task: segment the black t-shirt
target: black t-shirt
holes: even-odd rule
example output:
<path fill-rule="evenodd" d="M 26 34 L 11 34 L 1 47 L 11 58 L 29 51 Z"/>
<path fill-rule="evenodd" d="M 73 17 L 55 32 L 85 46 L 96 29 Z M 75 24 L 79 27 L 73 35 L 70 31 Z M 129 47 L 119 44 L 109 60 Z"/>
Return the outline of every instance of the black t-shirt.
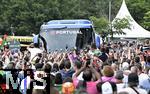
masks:
<path fill-rule="evenodd" d="M 99 56 L 100 59 L 104 62 L 108 59 L 108 55 L 107 57 L 106 53 L 103 52 L 102 55 Z"/>

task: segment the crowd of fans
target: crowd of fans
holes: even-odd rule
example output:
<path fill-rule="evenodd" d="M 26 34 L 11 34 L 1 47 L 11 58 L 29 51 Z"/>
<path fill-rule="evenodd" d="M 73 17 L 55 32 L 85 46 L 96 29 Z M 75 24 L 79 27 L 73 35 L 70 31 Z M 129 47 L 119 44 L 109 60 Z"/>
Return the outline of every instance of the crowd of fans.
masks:
<path fill-rule="evenodd" d="M 134 41 L 130 42 L 129 41 L 117 42 L 106 43 L 97 48 L 95 44 L 91 44 L 91 45 L 79 50 L 75 49 L 63 51 L 55 51 L 47 53 L 47 52 L 38 48 L 36 44 L 30 46 L 24 51 L 13 51 L 9 50 L 9 45 L 7 45 L 1 50 L 0 55 L 0 94 L 149 94 L 150 92 L 150 52 L 149 54 L 150 48 L 150 41 L 146 40 L 145 42 L 138 42 Z"/>

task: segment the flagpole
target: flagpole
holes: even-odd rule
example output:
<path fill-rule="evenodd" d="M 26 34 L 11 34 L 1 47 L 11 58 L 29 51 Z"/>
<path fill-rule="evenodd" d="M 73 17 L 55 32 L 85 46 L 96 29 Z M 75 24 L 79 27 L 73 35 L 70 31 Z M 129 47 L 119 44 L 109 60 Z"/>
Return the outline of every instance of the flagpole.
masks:
<path fill-rule="evenodd" d="M 109 23 L 111 23 L 111 0 L 109 0 Z"/>
<path fill-rule="evenodd" d="M 14 42 L 14 36 L 15 36 L 14 32 L 14 28 L 11 24 L 11 27 L 10 27 L 13 39 Z"/>
<path fill-rule="evenodd" d="M 111 8 L 112 0 L 109 0 L 109 34 L 112 36 L 109 36 L 109 38 L 108 42 L 110 42 L 110 37 L 113 38 L 112 26 L 111 21 Z"/>

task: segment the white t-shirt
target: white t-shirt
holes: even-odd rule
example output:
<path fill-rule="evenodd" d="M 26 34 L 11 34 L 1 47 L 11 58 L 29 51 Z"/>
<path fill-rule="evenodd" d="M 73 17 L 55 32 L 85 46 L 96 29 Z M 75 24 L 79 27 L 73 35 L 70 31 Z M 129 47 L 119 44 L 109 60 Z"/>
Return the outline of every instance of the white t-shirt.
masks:
<path fill-rule="evenodd" d="M 28 48 L 28 49 L 31 54 L 30 62 L 33 58 L 34 57 L 39 53 L 42 53 L 44 51 L 38 48 Z"/>
<path fill-rule="evenodd" d="M 139 85 L 142 85 L 143 81 L 147 80 L 149 78 L 147 74 L 143 73 L 142 72 L 139 76 Z"/>
<path fill-rule="evenodd" d="M 124 74 L 123 82 L 126 88 L 128 85 L 128 75 L 126 75 Z"/>
<path fill-rule="evenodd" d="M 83 72 L 82 72 L 78 75 L 77 79 L 80 80 L 84 80 L 82 76 L 83 76 Z M 74 72 L 73 77 L 75 74 Z"/>
<path fill-rule="evenodd" d="M 125 88 L 125 84 L 123 83 L 119 83 L 121 84 L 116 84 L 117 86 L 117 90 L 119 93 L 119 90 L 121 90 Z"/>
<path fill-rule="evenodd" d="M 128 88 L 125 88 L 119 91 L 119 93 L 122 92 L 126 92 L 130 94 L 137 94 L 131 87 L 126 87 Z M 139 91 L 139 94 L 148 94 L 146 90 L 135 87 L 134 87 L 137 91 L 138 93 Z"/>

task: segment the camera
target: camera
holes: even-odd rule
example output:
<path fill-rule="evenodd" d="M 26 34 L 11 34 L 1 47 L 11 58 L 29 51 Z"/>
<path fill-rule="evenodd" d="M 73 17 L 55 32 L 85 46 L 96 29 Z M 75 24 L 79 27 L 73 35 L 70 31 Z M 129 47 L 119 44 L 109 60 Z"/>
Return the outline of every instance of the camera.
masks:
<path fill-rule="evenodd" d="M 38 53 L 38 55 L 41 59 L 42 56 L 42 53 Z"/>

